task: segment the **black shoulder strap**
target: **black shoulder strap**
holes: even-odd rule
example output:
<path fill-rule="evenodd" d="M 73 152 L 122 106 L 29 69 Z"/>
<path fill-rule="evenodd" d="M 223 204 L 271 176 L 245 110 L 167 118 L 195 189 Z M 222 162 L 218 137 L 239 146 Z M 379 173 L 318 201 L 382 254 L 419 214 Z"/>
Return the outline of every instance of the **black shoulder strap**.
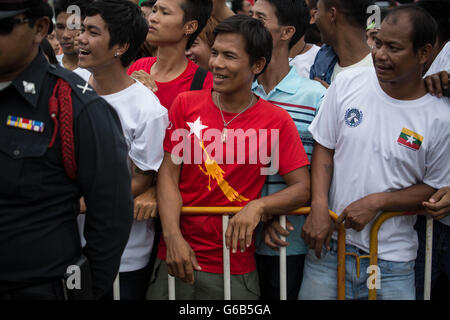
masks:
<path fill-rule="evenodd" d="M 191 85 L 190 90 L 200 90 L 203 88 L 203 84 L 206 77 L 208 71 L 205 69 L 201 67 L 199 67 L 196 71 L 192 82 Z"/>

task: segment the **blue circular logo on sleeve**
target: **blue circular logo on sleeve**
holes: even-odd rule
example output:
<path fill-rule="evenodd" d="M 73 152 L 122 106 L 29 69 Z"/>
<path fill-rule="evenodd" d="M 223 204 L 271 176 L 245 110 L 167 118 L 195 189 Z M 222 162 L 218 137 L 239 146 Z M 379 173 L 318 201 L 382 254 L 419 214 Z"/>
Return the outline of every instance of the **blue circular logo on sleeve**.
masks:
<path fill-rule="evenodd" d="M 345 113 L 345 119 L 344 119 L 347 126 L 352 127 L 356 127 L 361 124 L 361 123 L 363 119 L 363 113 L 361 110 L 354 108 L 349 108 Z"/>

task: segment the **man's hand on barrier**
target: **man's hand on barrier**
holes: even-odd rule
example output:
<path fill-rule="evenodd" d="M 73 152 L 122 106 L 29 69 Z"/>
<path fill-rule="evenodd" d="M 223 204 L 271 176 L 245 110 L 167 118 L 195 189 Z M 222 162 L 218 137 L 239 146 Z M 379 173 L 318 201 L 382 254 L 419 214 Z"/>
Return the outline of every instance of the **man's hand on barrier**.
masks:
<path fill-rule="evenodd" d="M 272 249 L 278 251 L 280 247 L 285 247 L 289 245 L 289 243 L 280 239 L 280 235 L 287 237 L 291 233 L 289 232 L 294 230 L 292 223 L 287 219 L 286 226 L 287 230 L 282 227 L 279 222 L 279 218 L 276 217 L 264 223 L 264 236 L 265 244 Z"/>
<path fill-rule="evenodd" d="M 194 269 L 200 271 L 201 268 L 196 259 L 195 253 L 190 246 L 182 236 L 181 234 L 170 238 L 164 238 L 167 246 L 166 262 L 169 274 L 175 277 L 179 278 L 183 281 L 189 284 L 193 284 L 195 280 L 194 277 Z"/>
<path fill-rule="evenodd" d="M 377 200 L 378 194 L 372 194 L 363 198 L 352 203 L 343 210 L 336 221 L 337 224 L 339 224 L 345 220 L 344 225 L 346 229 L 351 228 L 359 232 L 372 220 L 381 209 L 378 205 L 382 202 Z"/>
<path fill-rule="evenodd" d="M 442 71 L 437 73 L 426 77 L 424 80 L 427 91 L 432 95 L 436 96 L 441 97 L 447 92 L 448 93 L 447 89 L 449 88 L 449 76 L 447 71 Z"/>
<path fill-rule="evenodd" d="M 250 202 L 235 215 L 229 220 L 228 228 L 227 228 L 225 236 L 226 238 L 226 247 L 228 248 L 232 247 L 232 252 L 236 254 L 238 242 L 239 240 L 240 248 L 241 252 L 244 252 L 246 247 L 250 247 L 252 240 L 253 232 L 263 216 L 264 212 L 262 205 L 257 201 L 259 200 L 255 200 Z"/>
<path fill-rule="evenodd" d="M 426 209 L 427 214 L 431 216 L 434 219 L 439 220 L 450 214 L 450 186 L 447 186 L 438 190 L 437 192 L 432 195 L 428 201 L 423 202 L 423 204 Z"/>
<path fill-rule="evenodd" d="M 301 235 L 305 242 L 309 247 L 311 249 L 315 251 L 316 256 L 320 259 L 321 254 L 323 246 L 330 250 L 330 245 L 331 237 L 333 233 L 334 229 L 334 224 L 329 214 L 328 208 L 326 203 L 322 204 L 312 204 L 310 213 L 307 217 L 302 229 L 302 233 Z"/>
<path fill-rule="evenodd" d="M 157 211 L 156 190 L 156 186 L 152 186 L 146 191 L 134 199 L 134 219 L 139 220 L 137 221 L 148 220 L 149 218 L 153 218 L 157 216 Z"/>

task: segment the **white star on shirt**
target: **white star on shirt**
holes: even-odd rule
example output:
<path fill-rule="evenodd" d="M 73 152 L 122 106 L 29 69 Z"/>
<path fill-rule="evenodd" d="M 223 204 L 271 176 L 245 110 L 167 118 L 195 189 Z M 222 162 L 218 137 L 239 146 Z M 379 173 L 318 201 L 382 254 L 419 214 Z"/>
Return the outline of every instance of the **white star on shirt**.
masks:
<path fill-rule="evenodd" d="M 206 128 L 208 128 L 208 126 L 202 125 L 201 121 L 200 116 L 194 121 L 196 122 L 187 122 L 188 126 L 190 127 L 190 131 L 189 135 L 191 135 L 193 132 L 197 137 L 199 139 L 201 139 L 201 131 Z"/>
<path fill-rule="evenodd" d="M 407 141 L 408 143 L 413 144 L 415 139 L 414 137 L 410 136 L 408 136 Z"/>

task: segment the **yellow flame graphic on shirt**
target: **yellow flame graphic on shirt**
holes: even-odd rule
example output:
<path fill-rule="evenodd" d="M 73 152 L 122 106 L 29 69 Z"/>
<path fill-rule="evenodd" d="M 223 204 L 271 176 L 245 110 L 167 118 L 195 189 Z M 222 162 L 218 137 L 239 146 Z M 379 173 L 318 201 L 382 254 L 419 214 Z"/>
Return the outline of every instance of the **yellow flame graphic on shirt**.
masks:
<path fill-rule="evenodd" d="M 211 192 L 211 177 L 217 181 L 218 185 L 224 194 L 231 203 L 235 201 L 239 202 L 246 201 L 250 200 L 241 195 L 232 187 L 229 184 L 223 177 L 224 172 L 214 159 L 211 158 L 205 148 L 202 140 L 200 145 L 207 157 L 205 164 L 205 169 L 203 169 L 201 165 L 198 165 L 200 170 L 208 177 L 209 181 L 207 188 Z"/>

